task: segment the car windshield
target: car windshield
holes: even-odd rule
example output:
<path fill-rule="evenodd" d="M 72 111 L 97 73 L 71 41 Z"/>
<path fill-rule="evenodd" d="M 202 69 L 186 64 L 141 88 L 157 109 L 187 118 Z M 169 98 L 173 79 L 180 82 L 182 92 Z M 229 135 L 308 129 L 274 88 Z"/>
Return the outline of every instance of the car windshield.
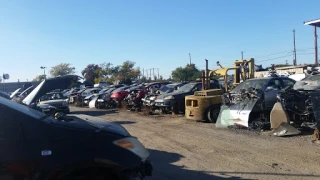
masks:
<path fill-rule="evenodd" d="M 238 92 L 242 89 L 248 90 L 250 88 L 260 89 L 261 90 L 266 84 L 270 79 L 251 79 L 253 80 L 248 80 L 241 83 L 234 89 L 230 92 L 233 93 L 240 93 Z"/>
<path fill-rule="evenodd" d="M 177 85 L 171 84 L 167 85 L 166 85 L 159 89 L 159 91 L 164 92 L 171 91 L 169 90 L 175 89 L 173 88 Z"/>
<path fill-rule="evenodd" d="M 51 100 L 64 99 L 64 95 L 63 97 L 62 93 L 49 93 L 51 94 L 47 94 L 41 97 L 40 96 L 40 101 L 46 101 Z"/>
<path fill-rule="evenodd" d="M 89 93 L 93 90 L 92 89 L 88 89 L 83 92 L 85 93 Z"/>
<path fill-rule="evenodd" d="M 183 86 L 179 88 L 180 89 L 175 92 L 188 92 L 192 90 L 195 86 L 197 84 L 187 84 L 183 85 Z"/>
<path fill-rule="evenodd" d="M 320 75 L 312 75 L 307 77 L 300 81 L 320 81 Z"/>
<path fill-rule="evenodd" d="M 103 93 L 109 90 L 109 88 L 105 89 L 102 89 L 100 92 L 99 90 L 99 94 Z"/>
<path fill-rule="evenodd" d="M 110 93 L 114 91 L 116 89 L 114 88 L 110 88 L 110 89 L 106 91 L 106 93 Z"/>

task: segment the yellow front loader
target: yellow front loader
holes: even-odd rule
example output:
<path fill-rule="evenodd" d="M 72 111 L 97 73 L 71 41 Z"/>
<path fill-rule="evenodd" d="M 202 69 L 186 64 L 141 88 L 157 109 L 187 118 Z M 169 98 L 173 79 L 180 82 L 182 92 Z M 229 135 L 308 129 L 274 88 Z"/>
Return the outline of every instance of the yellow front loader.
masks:
<path fill-rule="evenodd" d="M 217 64 L 221 69 L 213 70 L 207 70 L 203 78 L 203 89 L 205 90 L 195 92 L 194 95 L 186 96 L 185 101 L 186 106 L 185 111 L 185 115 L 187 119 L 194 120 L 205 120 L 209 122 L 215 123 L 220 111 L 220 107 L 222 99 L 223 92 L 228 92 L 238 85 L 242 81 L 249 79 L 254 78 L 254 60 L 255 59 L 251 58 L 246 60 L 234 60 L 234 66 L 224 68 L 218 61 Z M 218 76 L 223 78 L 224 89 L 210 89 L 210 80 L 213 75 Z M 234 70 L 234 76 L 232 85 L 229 83 L 228 76 L 228 71 Z"/>

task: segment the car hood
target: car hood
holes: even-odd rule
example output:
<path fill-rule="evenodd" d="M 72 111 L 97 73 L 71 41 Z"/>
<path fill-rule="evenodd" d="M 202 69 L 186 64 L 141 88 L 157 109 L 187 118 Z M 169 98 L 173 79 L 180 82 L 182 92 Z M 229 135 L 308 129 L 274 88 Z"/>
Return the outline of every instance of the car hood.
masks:
<path fill-rule="evenodd" d="M 320 88 L 320 82 L 318 81 L 298 81 L 294 84 L 293 89 L 296 90 L 304 90 L 308 91 L 319 90 Z"/>
<path fill-rule="evenodd" d="M 42 96 L 47 93 L 56 89 L 64 89 L 68 88 L 79 80 L 82 77 L 75 75 L 65 75 L 67 76 L 63 76 L 47 79 L 43 81 L 23 100 L 23 103 L 27 105 L 31 105 L 33 103 Z"/>
<path fill-rule="evenodd" d="M 72 114 L 67 116 L 73 120 L 71 121 L 63 124 L 71 128 L 86 129 L 90 130 L 93 129 L 96 131 L 102 131 L 120 135 L 123 136 L 131 136 L 127 130 L 119 124 L 106 120 L 90 116 L 81 114 Z M 62 122 L 58 121 L 59 124 Z"/>
<path fill-rule="evenodd" d="M 20 88 L 16 89 L 10 96 L 11 100 L 13 97 L 15 97 L 15 95 L 22 89 Z"/>
<path fill-rule="evenodd" d="M 165 97 L 172 96 L 184 96 L 190 94 L 190 92 L 172 92 L 170 93 L 162 94 L 158 96 L 157 95 L 157 99 L 164 99 Z"/>
<path fill-rule="evenodd" d="M 57 99 L 55 100 L 51 100 L 43 101 L 39 102 L 40 106 L 41 104 L 45 104 L 58 103 L 62 103 L 67 102 L 63 99 Z"/>

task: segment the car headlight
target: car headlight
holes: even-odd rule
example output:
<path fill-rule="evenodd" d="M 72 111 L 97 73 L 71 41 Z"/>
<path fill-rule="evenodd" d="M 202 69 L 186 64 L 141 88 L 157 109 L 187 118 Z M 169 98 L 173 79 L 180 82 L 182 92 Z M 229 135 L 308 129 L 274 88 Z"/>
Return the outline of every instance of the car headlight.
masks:
<path fill-rule="evenodd" d="M 168 96 L 163 99 L 169 100 L 173 100 L 174 98 L 174 96 L 170 95 L 172 96 Z"/>
<path fill-rule="evenodd" d="M 148 151 L 137 138 L 131 137 L 127 137 L 122 139 L 114 141 L 113 143 L 118 146 L 128 150 L 132 152 L 143 159 L 144 160 L 151 154 Z"/>
<path fill-rule="evenodd" d="M 156 98 L 156 96 L 152 96 L 151 98 L 150 96 L 150 100 L 154 101 Z"/>

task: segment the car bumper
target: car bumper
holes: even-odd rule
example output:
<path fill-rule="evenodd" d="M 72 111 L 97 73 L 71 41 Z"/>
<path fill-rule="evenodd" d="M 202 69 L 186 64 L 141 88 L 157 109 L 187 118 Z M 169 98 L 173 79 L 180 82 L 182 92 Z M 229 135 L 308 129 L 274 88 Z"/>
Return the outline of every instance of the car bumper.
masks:
<path fill-rule="evenodd" d="M 141 164 L 139 168 L 134 171 L 132 171 L 130 178 L 127 180 L 142 180 L 146 177 L 148 176 L 152 176 L 153 168 L 152 163 L 151 165 L 150 161 L 146 160 L 146 161 L 141 162 Z M 124 180 L 127 178 L 122 179 Z"/>
<path fill-rule="evenodd" d="M 171 102 L 170 100 L 166 100 L 164 101 L 157 101 L 155 102 L 155 106 L 160 107 L 170 107 L 172 103 Z"/>
<path fill-rule="evenodd" d="M 154 106 L 155 105 L 155 101 L 149 100 L 145 100 L 144 103 L 144 105 L 149 106 Z"/>

